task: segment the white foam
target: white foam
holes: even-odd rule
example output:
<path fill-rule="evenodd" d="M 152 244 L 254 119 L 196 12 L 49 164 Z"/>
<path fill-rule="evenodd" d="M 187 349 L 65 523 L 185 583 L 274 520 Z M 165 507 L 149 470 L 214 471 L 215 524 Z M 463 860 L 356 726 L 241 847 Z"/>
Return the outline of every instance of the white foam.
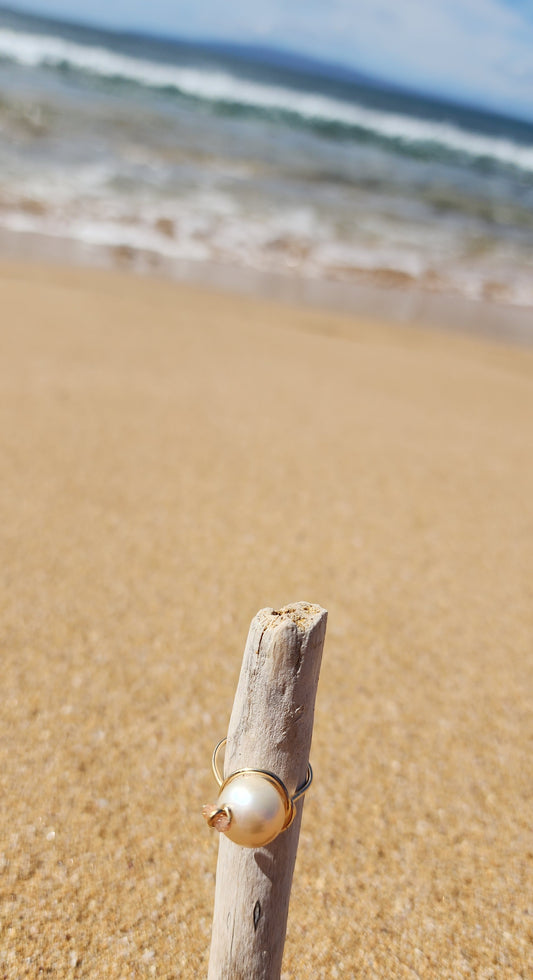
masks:
<path fill-rule="evenodd" d="M 282 86 L 245 80 L 228 72 L 159 63 L 118 53 L 100 46 L 83 45 L 57 37 L 19 32 L 4 28 L 0 32 L 0 56 L 29 67 L 47 66 L 60 67 L 64 65 L 110 79 L 123 79 L 154 88 L 174 89 L 186 95 L 211 101 L 292 113 L 310 121 L 337 123 L 362 129 L 387 139 L 413 144 L 433 144 L 476 158 L 487 158 L 533 172 L 533 145 L 520 144 L 508 139 L 469 132 L 451 123 L 426 120 L 398 113 L 381 111 L 316 93 L 302 92 Z"/>
<path fill-rule="evenodd" d="M 0 207 L 0 229 L 21 233 L 47 236 L 98 249 L 130 249 L 134 258 L 152 256 L 171 261 L 228 263 L 234 268 L 247 268 L 262 272 L 296 271 L 304 279 L 350 279 L 362 273 L 372 277 L 372 273 L 402 272 L 421 282 L 437 266 L 441 288 L 477 299 L 484 298 L 485 285 L 495 280 L 505 282 L 506 301 L 525 308 L 533 305 L 533 291 L 527 270 L 519 264 L 510 267 L 504 275 L 500 266 L 504 257 L 500 249 L 494 257 L 496 270 L 491 269 L 491 263 L 462 267 L 450 253 L 447 261 L 439 261 L 437 253 L 430 254 L 384 242 L 366 248 L 360 241 L 332 241 L 318 235 L 306 243 L 311 247 L 300 255 L 285 250 L 269 247 L 291 227 L 291 209 L 282 218 L 273 215 L 269 222 L 262 215 L 236 215 L 231 218 L 197 213 L 192 199 L 189 207 L 177 208 L 173 238 L 157 229 L 157 212 L 143 211 L 136 223 L 104 208 L 100 214 L 79 214 L 75 216 L 58 212 L 38 215 Z M 302 226 L 320 228 L 315 217 L 301 212 Z"/>
<path fill-rule="evenodd" d="M 404 273 L 421 283 L 430 282 L 474 298 L 483 297 L 485 284 L 504 282 L 509 302 L 525 306 L 533 304 L 533 291 L 527 257 L 521 249 L 509 242 L 494 240 L 490 248 L 464 261 L 466 243 L 463 227 L 447 223 L 427 227 L 423 222 L 403 221 L 399 223 L 385 214 L 362 215 L 356 223 L 347 225 L 341 213 L 327 212 L 308 202 L 282 208 L 269 206 L 258 200 L 252 209 L 236 196 L 213 186 L 165 196 L 144 187 L 133 196 L 118 194 L 106 185 L 107 171 L 99 163 L 71 172 L 68 168 L 16 178 L 3 188 L 0 197 L 0 227 L 14 232 L 43 235 L 102 250 L 129 249 L 133 259 L 226 263 L 230 267 L 277 273 L 291 270 L 299 277 L 312 279 L 350 279 L 388 272 Z M 28 200 L 43 207 L 28 210 Z"/>
<path fill-rule="evenodd" d="M 184 259 L 194 261 L 207 261 L 210 257 L 208 247 L 191 239 L 174 241 L 152 229 L 111 220 L 99 219 L 89 219 L 65 220 L 56 216 L 38 217 L 17 211 L 0 213 L 0 227 L 13 232 L 43 235 L 75 241 L 85 245 L 107 248 L 128 248 L 140 252 L 150 252 L 171 259 Z"/>

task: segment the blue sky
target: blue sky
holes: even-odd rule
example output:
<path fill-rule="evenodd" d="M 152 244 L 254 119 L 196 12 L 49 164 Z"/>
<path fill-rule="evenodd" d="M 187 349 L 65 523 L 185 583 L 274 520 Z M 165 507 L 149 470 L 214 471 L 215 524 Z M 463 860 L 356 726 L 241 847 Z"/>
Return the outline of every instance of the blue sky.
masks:
<path fill-rule="evenodd" d="M 30 10 L 120 28 L 134 28 L 173 36 L 239 41 L 285 48 L 339 63 L 398 83 L 519 114 L 533 119 L 533 0 L 245 0 L 77 0 L 4 0 L 12 9 Z"/>

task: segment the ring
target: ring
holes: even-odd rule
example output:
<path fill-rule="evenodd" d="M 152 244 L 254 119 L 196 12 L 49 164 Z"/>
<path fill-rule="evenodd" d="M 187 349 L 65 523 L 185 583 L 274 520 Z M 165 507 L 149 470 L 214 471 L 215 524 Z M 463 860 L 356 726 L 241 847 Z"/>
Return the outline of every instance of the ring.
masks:
<path fill-rule="evenodd" d="M 312 766 L 308 764 L 306 779 L 291 797 L 282 780 L 270 771 L 247 768 L 236 770 L 225 779 L 218 769 L 218 753 L 228 739 L 224 738 L 215 746 L 212 758 L 212 770 L 221 791 L 215 806 L 206 805 L 202 810 L 209 826 L 224 834 L 235 843 L 247 847 L 260 847 L 269 843 L 290 826 L 296 814 L 295 803 L 310 787 L 313 777 Z"/>

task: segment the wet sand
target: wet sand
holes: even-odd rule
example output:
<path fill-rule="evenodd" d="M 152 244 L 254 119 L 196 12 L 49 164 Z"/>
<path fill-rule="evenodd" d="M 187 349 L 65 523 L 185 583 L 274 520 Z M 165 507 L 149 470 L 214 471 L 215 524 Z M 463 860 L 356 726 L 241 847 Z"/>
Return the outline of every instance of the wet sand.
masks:
<path fill-rule="evenodd" d="M 527 978 L 533 970 L 532 806 L 533 352 L 439 331 L 375 322 L 114 273 L 6 264 L 0 268 L 2 478 L 0 482 L 2 703 L 0 740 L 0 977 L 199 978 L 207 971 L 217 840 L 201 818 L 201 805 L 213 797 L 210 753 L 227 726 L 249 622 L 259 608 L 305 599 L 330 610 L 311 754 L 316 779 L 306 799 L 285 953 L 283 978 Z"/>

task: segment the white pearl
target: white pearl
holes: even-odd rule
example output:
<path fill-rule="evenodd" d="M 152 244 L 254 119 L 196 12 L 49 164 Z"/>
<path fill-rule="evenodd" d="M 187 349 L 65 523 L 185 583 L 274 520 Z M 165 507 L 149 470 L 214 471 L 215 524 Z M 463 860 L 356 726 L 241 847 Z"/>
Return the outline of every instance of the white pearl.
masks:
<path fill-rule="evenodd" d="M 248 773 L 238 773 L 229 779 L 220 794 L 216 806 L 222 808 L 227 806 L 231 815 L 230 825 L 224 832 L 229 839 L 244 847 L 260 847 L 272 841 L 284 828 L 287 822 L 289 804 L 281 787 L 264 775 L 256 771 Z"/>

